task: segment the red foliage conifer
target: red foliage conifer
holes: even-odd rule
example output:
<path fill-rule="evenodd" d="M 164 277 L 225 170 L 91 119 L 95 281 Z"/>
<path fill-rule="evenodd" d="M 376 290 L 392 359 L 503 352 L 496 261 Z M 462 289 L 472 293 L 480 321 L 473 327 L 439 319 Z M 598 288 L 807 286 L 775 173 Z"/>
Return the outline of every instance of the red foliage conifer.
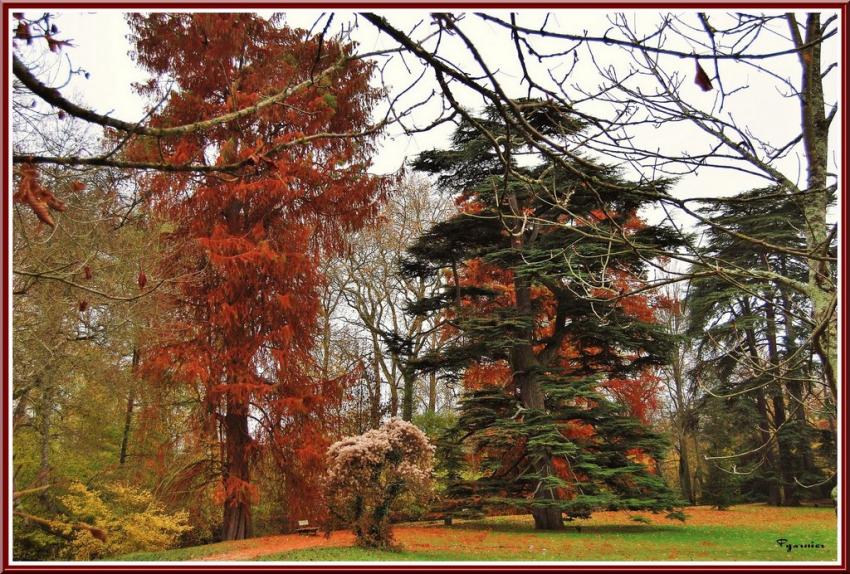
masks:
<path fill-rule="evenodd" d="M 368 173 L 375 133 L 358 137 L 314 137 L 300 144 L 292 142 L 315 134 L 365 132 L 371 110 L 380 94 L 369 85 L 372 65 L 351 59 L 329 74 L 320 73 L 349 55 L 353 47 L 327 38 L 321 40 L 253 14 L 156 14 L 129 16 L 138 62 L 154 76 L 140 91 L 153 97 L 175 82 L 164 107 L 151 118 L 152 125 L 185 125 L 240 110 L 300 83 L 308 82 L 283 100 L 236 120 L 162 139 L 138 138 L 127 151 L 136 160 L 229 165 L 240 162 L 240 168 L 206 175 L 158 172 L 146 177 L 147 194 L 156 209 L 174 222 L 176 229 L 167 236 L 172 251 L 160 270 L 162 276 L 180 277 L 169 316 L 147 356 L 147 372 L 199 389 L 205 407 L 200 409 L 210 436 L 222 436 L 220 499 L 224 505 L 223 539 L 239 539 L 251 536 L 251 507 L 259 493 L 251 478 L 252 462 L 260 451 L 276 455 L 289 499 L 288 512 L 300 519 L 316 515 L 319 474 L 327 445 L 322 413 L 338 390 L 338 382 L 319 380 L 311 368 L 310 351 L 319 304 L 316 289 L 323 279 L 316 259 L 340 246 L 343 232 L 358 227 L 373 214 L 384 189 L 383 180 Z"/>

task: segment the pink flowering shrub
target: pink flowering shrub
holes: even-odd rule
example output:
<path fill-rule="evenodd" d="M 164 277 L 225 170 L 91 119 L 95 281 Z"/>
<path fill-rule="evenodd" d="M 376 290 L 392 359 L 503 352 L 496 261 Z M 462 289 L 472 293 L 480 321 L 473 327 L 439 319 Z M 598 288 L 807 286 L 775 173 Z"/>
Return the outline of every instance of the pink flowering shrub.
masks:
<path fill-rule="evenodd" d="M 432 493 L 432 470 L 434 449 L 423 432 L 412 424 L 394 417 L 380 427 L 358 436 L 346 438 L 331 445 L 327 453 L 328 467 L 324 483 L 326 499 L 331 513 L 337 517 L 352 524 L 358 545 L 373 548 L 395 548 L 389 521 L 389 512 L 395 504 L 429 501 Z"/>

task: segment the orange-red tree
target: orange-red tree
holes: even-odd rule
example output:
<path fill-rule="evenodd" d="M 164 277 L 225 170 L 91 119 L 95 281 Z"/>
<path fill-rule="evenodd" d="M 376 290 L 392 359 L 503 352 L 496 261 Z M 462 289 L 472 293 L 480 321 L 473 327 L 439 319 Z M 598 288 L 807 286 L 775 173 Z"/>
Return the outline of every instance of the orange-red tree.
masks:
<path fill-rule="evenodd" d="M 276 455 L 290 498 L 289 514 L 316 515 L 318 482 L 312 478 L 321 470 L 326 444 L 322 420 L 323 410 L 338 389 L 338 382 L 318 379 L 309 357 L 318 306 L 316 287 L 322 282 L 316 259 L 340 246 L 344 233 L 361 225 L 374 211 L 383 191 L 383 180 L 368 173 L 376 132 L 369 128 L 369 115 L 380 94 L 369 85 L 372 65 L 352 59 L 344 66 L 332 66 L 351 55 L 352 45 L 283 26 L 278 18 L 265 19 L 253 14 L 157 14 L 129 16 L 136 61 L 153 75 L 140 91 L 165 102 L 152 116 L 151 126 L 185 125 L 249 108 L 270 94 L 287 93 L 287 97 L 227 122 L 163 137 L 143 136 L 134 140 L 125 152 L 128 160 L 142 163 L 240 165 L 241 169 L 222 173 L 156 172 L 144 180 L 150 202 L 175 223 L 167 236 L 172 252 L 160 271 L 167 277 L 179 276 L 172 308 L 146 358 L 147 372 L 160 381 L 185 385 L 197 392 L 205 431 L 219 438 L 224 539 L 239 539 L 251 536 L 251 506 L 258 494 L 251 478 L 252 461 L 260 451 Z"/>

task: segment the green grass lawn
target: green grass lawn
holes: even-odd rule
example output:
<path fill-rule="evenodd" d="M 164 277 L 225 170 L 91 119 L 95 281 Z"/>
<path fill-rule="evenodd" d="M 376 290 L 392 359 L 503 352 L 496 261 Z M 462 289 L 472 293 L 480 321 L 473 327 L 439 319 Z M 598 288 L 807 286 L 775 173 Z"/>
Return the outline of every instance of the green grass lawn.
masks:
<path fill-rule="evenodd" d="M 347 546 L 308 548 L 279 552 L 261 550 L 263 539 L 219 544 L 152 553 L 138 553 L 121 557 L 122 560 L 189 560 L 223 554 L 238 548 L 258 548 L 253 560 L 266 561 L 624 561 L 830 561 L 836 558 L 836 516 L 831 508 L 774 508 L 761 505 L 742 505 L 723 512 L 710 510 L 704 507 L 684 509 L 689 518 L 685 523 L 665 519 L 662 515 L 642 514 L 650 523 L 637 522 L 624 513 L 599 513 L 589 520 L 576 522 L 580 531 L 570 525 L 564 532 L 538 532 L 533 529 L 530 517 L 500 517 L 458 523 L 453 527 L 405 525 L 396 529 L 397 537 L 404 549 L 399 552 L 383 552 Z M 782 537 L 790 544 L 822 544 L 824 548 L 794 548 L 790 551 L 776 543 Z"/>

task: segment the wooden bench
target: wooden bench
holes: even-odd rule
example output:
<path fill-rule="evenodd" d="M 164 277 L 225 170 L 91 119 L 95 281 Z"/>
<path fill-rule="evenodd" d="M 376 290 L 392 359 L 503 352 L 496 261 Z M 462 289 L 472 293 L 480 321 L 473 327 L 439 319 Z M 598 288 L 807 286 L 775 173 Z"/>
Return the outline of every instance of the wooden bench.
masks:
<path fill-rule="evenodd" d="M 298 528 L 294 531 L 299 534 L 306 535 L 310 535 L 314 536 L 318 534 L 319 527 L 315 526 L 310 526 L 308 520 L 298 520 Z"/>

